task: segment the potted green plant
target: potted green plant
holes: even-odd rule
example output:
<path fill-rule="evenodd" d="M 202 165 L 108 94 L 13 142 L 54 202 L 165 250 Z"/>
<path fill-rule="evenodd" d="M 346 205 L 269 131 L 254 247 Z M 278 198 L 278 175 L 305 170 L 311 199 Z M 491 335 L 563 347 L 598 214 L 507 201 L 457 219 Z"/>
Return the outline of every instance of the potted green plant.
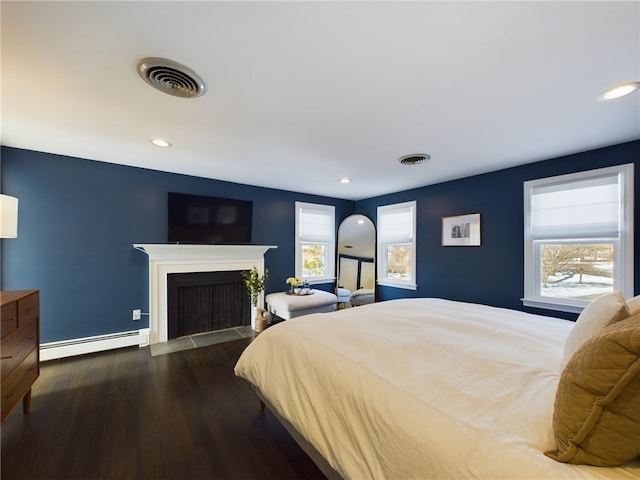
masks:
<path fill-rule="evenodd" d="M 249 295 L 252 307 L 252 326 L 256 332 L 262 332 L 266 327 L 267 319 L 263 316 L 264 308 L 258 308 L 258 299 L 260 294 L 265 290 L 268 277 L 268 271 L 265 267 L 264 275 L 260 275 L 257 269 L 254 265 L 251 271 L 242 271 L 241 274 L 245 284 L 248 295 Z"/>
<path fill-rule="evenodd" d="M 242 271 L 241 274 L 246 286 L 247 292 L 250 297 L 252 306 L 257 307 L 258 298 L 261 293 L 265 290 L 268 279 L 268 271 L 266 268 L 263 275 L 261 277 L 257 269 L 254 265 L 251 271 Z"/>

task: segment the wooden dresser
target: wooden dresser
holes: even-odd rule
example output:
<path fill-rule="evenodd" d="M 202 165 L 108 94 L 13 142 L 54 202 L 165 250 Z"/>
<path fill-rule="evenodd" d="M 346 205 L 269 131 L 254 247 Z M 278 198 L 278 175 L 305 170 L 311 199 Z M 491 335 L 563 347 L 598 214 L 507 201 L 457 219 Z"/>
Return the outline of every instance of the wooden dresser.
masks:
<path fill-rule="evenodd" d="M 30 411 L 31 387 L 39 375 L 39 290 L 22 290 L 20 291 L 0 291 L 1 314 L 0 357 L 1 383 L 0 387 L 1 403 L 1 424 L 8 416 L 22 399 L 24 414 Z"/>

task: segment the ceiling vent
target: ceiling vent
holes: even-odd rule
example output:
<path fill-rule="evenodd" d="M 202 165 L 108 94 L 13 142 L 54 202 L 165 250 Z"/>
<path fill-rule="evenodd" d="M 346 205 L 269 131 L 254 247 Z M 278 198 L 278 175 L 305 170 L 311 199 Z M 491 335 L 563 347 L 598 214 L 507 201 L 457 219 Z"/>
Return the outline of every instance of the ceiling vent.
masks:
<path fill-rule="evenodd" d="M 138 72 L 142 78 L 151 86 L 164 93 L 184 98 L 192 98 L 201 96 L 206 92 L 207 88 L 205 82 L 191 69 L 177 62 L 167 59 L 155 57 L 149 57 L 143 59 L 138 62 L 137 67 Z"/>
<path fill-rule="evenodd" d="M 432 157 L 428 154 L 421 153 L 412 154 L 403 156 L 398 158 L 398 162 L 403 165 L 416 165 L 424 163 L 428 161 Z"/>

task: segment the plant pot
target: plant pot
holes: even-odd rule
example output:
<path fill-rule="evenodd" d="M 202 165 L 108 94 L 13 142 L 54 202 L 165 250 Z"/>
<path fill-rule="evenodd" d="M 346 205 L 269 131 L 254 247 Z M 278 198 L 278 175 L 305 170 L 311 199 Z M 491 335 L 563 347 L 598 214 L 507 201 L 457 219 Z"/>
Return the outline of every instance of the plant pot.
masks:
<path fill-rule="evenodd" d="M 264 315 L 265 309 L 261 308 L 257 308 L 257 316 L 255 320 L 255 330 L 258 334 L 259 333 L 265 330 L 267 326 L 267 319 Z"/>

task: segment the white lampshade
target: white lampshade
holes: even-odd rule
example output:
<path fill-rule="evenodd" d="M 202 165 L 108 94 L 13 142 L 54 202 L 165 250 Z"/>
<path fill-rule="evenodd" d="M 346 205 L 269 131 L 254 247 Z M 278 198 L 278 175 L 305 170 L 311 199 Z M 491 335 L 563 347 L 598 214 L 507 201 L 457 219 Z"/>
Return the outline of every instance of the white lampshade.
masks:
<path fill-rule="evenodd" d="M 0 238 L 17 238 L 18 209 L 18 199 L 14 197 L 2 194 L 0 194 Z"/>

